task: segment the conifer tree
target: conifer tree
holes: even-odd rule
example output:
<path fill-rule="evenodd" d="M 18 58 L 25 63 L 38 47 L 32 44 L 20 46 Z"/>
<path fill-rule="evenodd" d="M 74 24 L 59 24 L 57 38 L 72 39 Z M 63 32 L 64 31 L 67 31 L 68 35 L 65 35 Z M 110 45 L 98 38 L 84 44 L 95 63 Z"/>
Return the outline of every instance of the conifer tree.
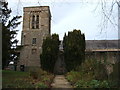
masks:
<path fill-rule="evenodd" d="M 57 34 L 53 34 L 53 35 L 48 37 L 45 39 L 44 39 L 42 47 L 42 55 L 41 53 L 40 58 L 41 62 L 40 60 L 41 64 L 41 68 L 44 70 L 45 70 L 49 72 L 53 72 L 55 64 L 56 61 L 58 57 L 59 47 L 59 36 Z"/>
<path fill-rule="evenodd" d="M 12 11 L 11 9 L 8 9 L 8 2 L 2 2 L 2 69 L 4 69 L 6 65 L 7 67 L 10 61 L 16 62 L 14 61 L 16 61 L 18 57 L 18 53 L 15 52 L 17 51 L 15 51 L 17 47 L 18 40 L 16 38 L 18 29 L 17 31 L 16 29 L 17 27 L 20 23 L 20 21 L 17 21 L 22 17 L 20 16 L 16 16 L 11 19 L 10 20 L 11 15 L 10 15 Z"/>
<path fill-rule="evenodd" d="M 75 70 L 77 66 L 79 66 L 85 59 L 85 37 L 83 33 L 82 35 L 80 30 L 73 30 L 72 32 L 68 32 L 68 35 L 65 34 L 63 41 L 64 54 L 64 58 L 66 65 L 68 71 L 73 70 Z"/>

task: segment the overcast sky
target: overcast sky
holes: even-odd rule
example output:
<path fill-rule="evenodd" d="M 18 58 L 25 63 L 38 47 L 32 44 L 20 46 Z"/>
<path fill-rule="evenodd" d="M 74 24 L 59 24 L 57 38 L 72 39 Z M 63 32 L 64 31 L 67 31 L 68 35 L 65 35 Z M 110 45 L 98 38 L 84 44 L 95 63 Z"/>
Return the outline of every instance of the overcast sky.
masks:
<path fill-rule="evenodd" d="M 113 25 L 110 23 L 103 28 L 103 18 L 104 18 L 101 10 L 101 6 L 100 2 L 98 5 L 99 0 L 85 0 L 87 1 L 83 0 L 63 0 L 46 0 L 48 1 L 42 0 L 7 0 L 10 8 L 12 9 L 12 15 L 22 15 L 23 17 L 23 7 L 36 6 L 50 6 L 51 16 L 52 14 L 51 27 L 51 33 L 55 33 L 59 34 L 61 40 L 62 40 L 65 32 L 71 31 L 74 29 L 82 30 L 81 31 L 81 32 L 86 34 L 85 35 L 86 40 L 98 40 L 114 39 L 118 39 L 118 25 L 117 27 L 118 22 L 117 5 L 113 8 L 113 13 L 111 18 L 113 21 L 115 25 Z M 20 30 L 18 35 L 17 37 L 21 42 L 21 36 L 22 26 L 22 22 L 21 24 L 18 28 Z M 110 3 L 109 1 L 108 3 Z M 22 21 L 22 19 L 20 20 Z M 109 7 L 108 8 L 109 10 Z"/>

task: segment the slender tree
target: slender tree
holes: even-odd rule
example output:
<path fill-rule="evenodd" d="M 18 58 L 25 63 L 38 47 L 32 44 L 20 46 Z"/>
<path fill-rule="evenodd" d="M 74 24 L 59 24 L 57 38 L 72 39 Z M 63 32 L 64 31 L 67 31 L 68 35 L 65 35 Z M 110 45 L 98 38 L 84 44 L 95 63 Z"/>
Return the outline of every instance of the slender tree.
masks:
<path fill-rule="evenodd" d="M 42 54 L 40 56 L 41 63 L 41 67 L 44 71 L 45 70 L 49 72 L 53 72 L 55 63 L 57 59 L 59 50 L 59 36 L 57 34 L 53 34 L 53 35 L 48 37 L 45 39 L 44 39 L 42 47 Z"/>
<path fill-rule="evenodd" d="M 69 71 L 73 69 L 77 69 L 75 68 L 80 65 L 82 62 L 83 60 L 84 62 L 85 56 L 85 37 L 83 33 L 82 35 L 80 30 L 73 30 L 72 32 L 68 32 L 68 36 L 65 35 L 67 34 L 65 34 L 63 42 L 64 54 L 65 61 L 67 68 L 68 72 Z"/>

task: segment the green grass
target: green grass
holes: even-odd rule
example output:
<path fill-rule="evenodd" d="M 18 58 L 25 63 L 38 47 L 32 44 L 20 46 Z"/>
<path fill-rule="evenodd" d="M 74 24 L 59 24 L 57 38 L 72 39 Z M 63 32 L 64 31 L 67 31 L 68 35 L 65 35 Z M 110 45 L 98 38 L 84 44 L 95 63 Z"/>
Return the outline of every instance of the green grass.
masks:
<path fill-rule="evenodd" d="M 30 74 L 27 72 L 21 72 L 15 71 L 3 70 L 2 73 L 2 78 L 3 82 L 7 82 L 6 81 L 10 82 L 16 79 L 21 78 L 25 78 Z"/>
<path fill-rule="evenodd" d="M 30 74 L 28 72 L 24 72 L 14 71 L 7 70 L 3 70 L 2 72 L 3 78 L 4 76 L 7 77 L 7 76 L 11 77 L 9 76 L 14 77 L 24 77 Z"/>
<path fill-rule="evenodd" d="M 20 79 L 24 79 L 28 77 L 29 75 L 29 73 L 28 72 L 24 72 L 14 71 L 7 70 L 3 70 L 2 73 L 2 79 L 3 87 L 6 87 L 6 85 L 14 83 L 15 80 Z"/>
<path fill-rule="evenodd" d="M 2 73 L 2 87 L 5 88 L 45 88 L 49 87 L 54 76 L 54 75 L 51 74 L 44 71 L 40 69 L 39 71 L 32 73 L 34 72 L 21 72 L 17 71 L 3 70 Z M 34 78 L 35 75 L 37 78 Z"/>

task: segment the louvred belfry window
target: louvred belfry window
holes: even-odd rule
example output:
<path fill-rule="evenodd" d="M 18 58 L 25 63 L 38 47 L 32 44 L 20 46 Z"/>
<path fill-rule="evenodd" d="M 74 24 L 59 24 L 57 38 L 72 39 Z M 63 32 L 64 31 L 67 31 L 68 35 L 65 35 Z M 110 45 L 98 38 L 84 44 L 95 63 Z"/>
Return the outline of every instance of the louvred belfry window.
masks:
<path fill-rule="evenodd" d="M 39 29 L 39 15 L 33 15 L 32 18 L 32 29 Z"/>
<path fill-rule="evenodd" d="M 32 18 L 32 29 L 36 28 L 35 27 L 35 15 L 33 15 Z"/>
<path fill-rule="evenodd" d="M 38 30 L 39 26 L 39 15 L 37 15 L 36 20 L 36 27 Z"/>

